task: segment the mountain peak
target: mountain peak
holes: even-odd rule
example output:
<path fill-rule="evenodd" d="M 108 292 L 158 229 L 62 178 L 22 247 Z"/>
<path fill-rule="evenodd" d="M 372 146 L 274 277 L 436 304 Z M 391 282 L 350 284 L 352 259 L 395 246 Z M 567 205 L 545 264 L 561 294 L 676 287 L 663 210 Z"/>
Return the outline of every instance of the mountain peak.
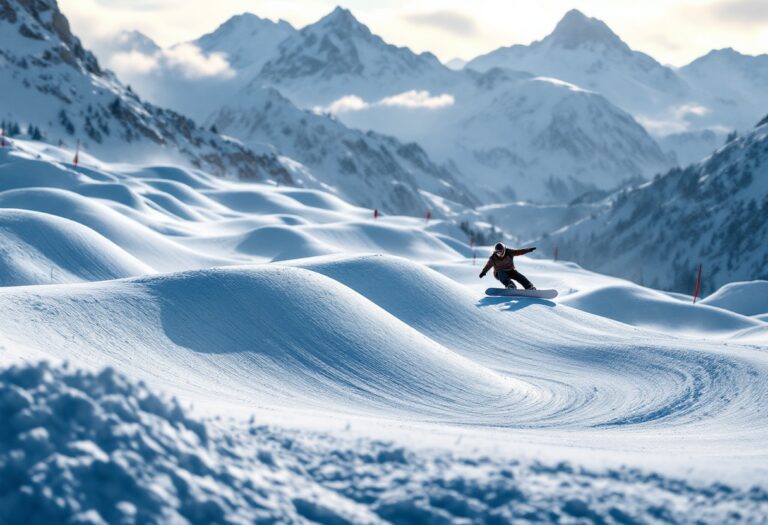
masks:
<path fill-rule="evenodd" d="M 266 18 L 262 18 L 252 13 L 245 12 L 238 15 L 234 15 L 223 23 L 213 32 L 204 36 L 215 35 L 219 35 L 231 33 L 250 33 L 257 32 L 265 28 L 269 28 L 277 26 L 286 26 L 292 29 L 289 23 L 281 19 L 276 22 Z"/>
<path fill-rule="evenodd" d="M 332 27 L 345 31 L 364 28 L 367 32 L 367 27 L 354 16 L 350 10 L 339 6 L 337 6 L 333 11 L 321 19 L 314 25 L 327 28 Z"/>
<path fill-rule="evenodd" d="M 555 29 L 545 40 L 566 49 L 574 49 L 587 44 L 602 44 L 608 47 L 618 47 L 625 48 L 626 44 L 601 20 L 587 16 L 577 9 L 572 9 L 566 13 L 557 25 Z"/>
<path fill-rule="evenodd" d="M 357 21 L 352 12 L 348 9 L 340 6 L 336 6 L 332 12 L 324 18 L 338 20 L 342 20 Z"/>

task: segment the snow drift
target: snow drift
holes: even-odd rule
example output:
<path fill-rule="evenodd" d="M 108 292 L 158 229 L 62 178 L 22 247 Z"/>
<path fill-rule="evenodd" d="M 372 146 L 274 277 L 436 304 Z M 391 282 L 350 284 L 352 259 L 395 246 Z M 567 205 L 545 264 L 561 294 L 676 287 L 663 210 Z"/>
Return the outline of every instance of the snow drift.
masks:
<path fill-rule="evenodd" d="M 748 491 L 721 484 L 691 484 L 650 472 L 634 470 L 589 471 L 567 464 L 509 461 L 410 450 L 382 441 L 348 441 L 279 431 L 253 423 L 224 431 L 213 422 L 192 418 L 176 403 L 109 369 L 91 373 L 42 363 L 0 369 L 0 415 L 7 424 L 0 427 L 0 514 L 8 525 L 46 523 L 233 523 L 318 522 L 322 523 L 505 522 L 520 520 L 554 524 L 579 520 L 627 523 L 656 521 L 738 523 L 765 514 L 768 495 L 757 487 Z"/>

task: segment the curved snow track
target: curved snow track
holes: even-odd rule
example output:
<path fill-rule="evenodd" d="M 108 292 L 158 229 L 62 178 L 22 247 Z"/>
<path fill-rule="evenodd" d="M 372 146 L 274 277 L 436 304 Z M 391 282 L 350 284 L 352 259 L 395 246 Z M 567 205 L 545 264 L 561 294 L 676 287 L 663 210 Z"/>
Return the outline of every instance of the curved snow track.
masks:
<path fill-rule="evenodd" d="M 181 393 L 198 393 L 238 405 L 307 408 L 426 421 L 527 429 L 582 430 L 599 427 L 642 430 L 674 434 L 682 427 L 725 428 L 730 436 L 766 436 L 768 419 L 761 408 L 768 404 L 768 368 L 762 354 L 725 351 L 700 345 L 688 351 L 679 340 L 650 340 L 640 331 L 546 301 L 521 302 L 483 298 L 428 268 L 396 257 L 311 258 L 288 266 L 235 267 L 63 287 L 12 288 L 0 290 L 0 307 L 5 312 L 0 329 L 8 341 L 91 366 L 114 363 Z"/>
<path fill-rule="evenodd" d="M 524 270 L 538 284 L 566 290 L 573 284 L 582 290 L 556 302 L 487 297 L 463 246 L 449 235 L 451 226 L 402 217 L 384 217 L 373 223 L 368 213 L 321 192 L 233 183 L 174 168 L 150 168 L 132 171 L 80 168 L 0 151 L 0 245 L 4 283 L 23 286 L 0 288 L 0 360 L 55 358 L 93 367 L 111 365 L 203 406 L 248 415 L 258 408 L 266 412 L 340 416 L 433 428 L 474 428 L 547 444 L 620 450 L 677 452 L 768 458 L 768 356 L 760 339 L 767 332 L 764 320 L 708 306 L 691 306 L 673 297 L 559 263 L 523 260 Z M 710 326 L 709 341 L 680 330 L 681 339 L 651 330 L 670 316 L 683 320 L 689 330 Z M 759 343 L 751 347 L 731 335 L 743 332 Z M 361 255 L 371 251 L 386 251 L 407 257 Z M 613 313 L 611 305 L 632 304 Z M 415 261 L 432 262 L 439 272 Z M 763 303 L 753 301 L 749 314 Z"/>

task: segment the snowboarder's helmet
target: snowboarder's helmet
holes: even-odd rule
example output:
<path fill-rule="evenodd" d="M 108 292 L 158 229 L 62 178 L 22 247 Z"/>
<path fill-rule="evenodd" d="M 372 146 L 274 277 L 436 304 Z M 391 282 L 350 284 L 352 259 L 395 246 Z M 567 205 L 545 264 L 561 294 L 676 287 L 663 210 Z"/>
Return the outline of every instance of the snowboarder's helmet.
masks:
<path fill-rule="evenodd" d="M 505 246 L 500 242 L 495 245 L 494 250 L 495 253 L 500 256 L 505 252 Z"/>

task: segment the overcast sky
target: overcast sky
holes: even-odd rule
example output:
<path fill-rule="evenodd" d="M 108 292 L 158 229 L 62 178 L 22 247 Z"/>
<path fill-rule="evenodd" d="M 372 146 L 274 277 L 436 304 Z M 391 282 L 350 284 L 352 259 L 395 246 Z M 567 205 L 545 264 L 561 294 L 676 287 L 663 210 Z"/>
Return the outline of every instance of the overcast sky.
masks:
<path fill-rule="evenodd" d="M 390 43 L 409 47 L 416 51 L 431 51 L 444 61 L 456 57 L 469 59 L 503 45 L 532 42 L 548 34 L 567 10 L 576 7 L 588 15 L 602 19 L 633 48 L 650 54 L 663 63 L 682 65 L 714 48 L 732 47 L 744 53 L 757 54 L 768 52 L 768 0 L 643 0 L 641 9 L 637 0 L 411 0 L 347 0 L 343 2 L 327 0 L 59 0 L 62 10 L 69 18 L 74 30 L 88 45 L 121 29 L 139 29 L 163 46 L 193 39 L 214 29 L 232 15 L 247 12 L 273 19 L 285 19 L 298 28 L 312 22 L 331 11 L 338 3 L 352 10 L 355 16 Z"/>

